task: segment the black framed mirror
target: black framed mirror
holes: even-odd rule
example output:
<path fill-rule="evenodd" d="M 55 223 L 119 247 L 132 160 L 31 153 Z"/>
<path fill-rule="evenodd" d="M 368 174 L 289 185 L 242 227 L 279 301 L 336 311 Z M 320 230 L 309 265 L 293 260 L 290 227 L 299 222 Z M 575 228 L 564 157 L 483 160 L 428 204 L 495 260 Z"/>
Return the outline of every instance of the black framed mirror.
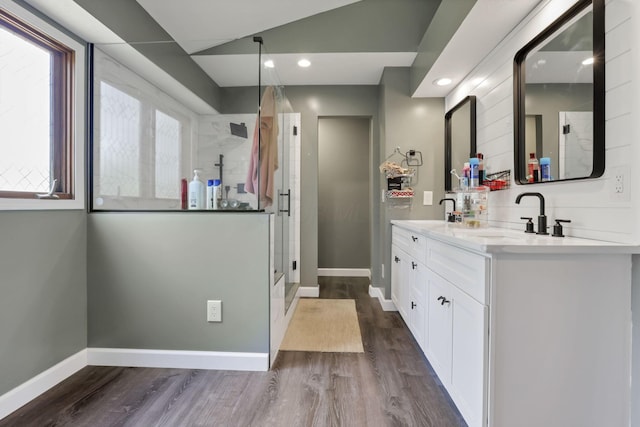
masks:
<path fill-rule="evenodd" d="M 515 182 L 521 184 L 602 177 L 605 166 L 605 65 L 604 0 L 580 0 L 542 32 L 517 52 L 514 61 L 514 147 Z M 549 166 L 540 168 L 541 163 Z"/>
<path fill-rule="evenodd" d="M 464 162 L 468 162 L 470 157 L 476 153 L 476 96 L 467 96 L 445 114 L 445 191 L 452 191 L 452 187 L 451 170 L 455 168 L 461 176 Z"/>

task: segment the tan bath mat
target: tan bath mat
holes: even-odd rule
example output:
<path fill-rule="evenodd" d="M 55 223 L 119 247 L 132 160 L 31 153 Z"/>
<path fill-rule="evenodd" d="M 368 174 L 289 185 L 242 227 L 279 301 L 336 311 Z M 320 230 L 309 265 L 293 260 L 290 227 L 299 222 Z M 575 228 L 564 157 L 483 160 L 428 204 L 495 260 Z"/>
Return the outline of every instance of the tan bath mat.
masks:
<path fill-rule="evenodd" d="M 304 298 L 299 301 L 279 350 L 299 351 L 363 353 L 364 352 L 354 299 L 326 299 Z"/>

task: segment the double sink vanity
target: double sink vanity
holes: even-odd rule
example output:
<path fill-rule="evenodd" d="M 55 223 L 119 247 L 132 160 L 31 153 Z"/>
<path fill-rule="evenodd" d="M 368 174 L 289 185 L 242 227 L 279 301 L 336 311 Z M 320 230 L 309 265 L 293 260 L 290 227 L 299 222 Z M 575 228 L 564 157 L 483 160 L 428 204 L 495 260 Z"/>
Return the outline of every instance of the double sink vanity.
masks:
<path fill-rule="evenodd" d="M 470 427 L 583 426 L 626 425 L 630 404 L 630 339 L 631 247 L 621 244 L 567 237 L 554 237 L 501 228 L 468 229 L 442 221 L 392 220 L 391 287 L 392 300 L 441 381 Z"/>

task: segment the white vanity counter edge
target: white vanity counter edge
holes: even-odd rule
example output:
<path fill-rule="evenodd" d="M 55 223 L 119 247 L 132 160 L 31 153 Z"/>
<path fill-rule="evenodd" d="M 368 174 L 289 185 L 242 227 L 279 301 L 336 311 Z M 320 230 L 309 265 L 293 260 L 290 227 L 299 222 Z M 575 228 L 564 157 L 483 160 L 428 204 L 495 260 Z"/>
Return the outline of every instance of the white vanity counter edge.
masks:
<path fill-rule="evenodd" d="M 591 254 L 605 253 L 612 254 L 626 254 L 639 253 L 640 247 L 633 245 L 603 241 L 569 237 L 553 237 L 549 235 L 530 234 L 515 230 L 505 228 L 491 227 L 471 229 L 451 224 L 441 220 L 391 220 L 391 224 L 458 247 L 481 253 L 542 253 Z"/>

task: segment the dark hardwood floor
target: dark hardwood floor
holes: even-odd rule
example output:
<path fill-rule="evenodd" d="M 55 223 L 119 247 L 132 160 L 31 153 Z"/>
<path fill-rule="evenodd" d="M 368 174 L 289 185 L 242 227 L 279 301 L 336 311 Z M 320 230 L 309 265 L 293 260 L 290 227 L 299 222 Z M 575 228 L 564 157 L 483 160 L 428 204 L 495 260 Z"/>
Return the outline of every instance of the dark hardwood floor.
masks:
<path fill-rule="evenodd" d="M 271 372 L 251 372 L 105 367 L 87 367 L 1 421 L 0 427 L 11 426 L 93 426 L 293 426 L 384 426 L 453 427 L 466 425 L 439 382 L 398 313 L 382 311 L 378 300 L 368 297 L 368 279 L 320 277 L 320 298 L 355 298 L 365 351 L 364 354 L 296 352 L 281 352 Z"/>

